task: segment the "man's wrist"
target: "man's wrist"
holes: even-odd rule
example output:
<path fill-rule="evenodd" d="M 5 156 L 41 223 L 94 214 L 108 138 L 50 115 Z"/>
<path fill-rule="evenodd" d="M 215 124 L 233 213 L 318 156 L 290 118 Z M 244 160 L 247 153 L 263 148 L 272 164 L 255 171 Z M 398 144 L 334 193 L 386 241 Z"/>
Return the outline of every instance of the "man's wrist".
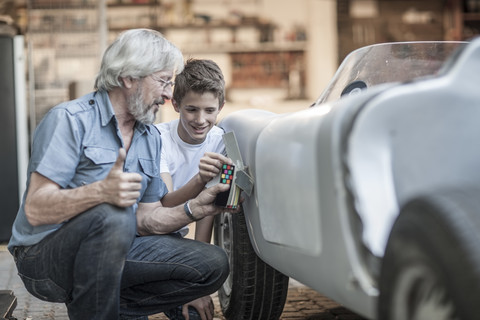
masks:
<path fill-rule="evenodd" d="M 195 217 L 190 206 L 190 200 L 189 200 L 185 202 L 184 207 L 184 211 L 186 215 L 190 218 L 190 220 L 194 221 L 198 221 L 199 219 Z"/>

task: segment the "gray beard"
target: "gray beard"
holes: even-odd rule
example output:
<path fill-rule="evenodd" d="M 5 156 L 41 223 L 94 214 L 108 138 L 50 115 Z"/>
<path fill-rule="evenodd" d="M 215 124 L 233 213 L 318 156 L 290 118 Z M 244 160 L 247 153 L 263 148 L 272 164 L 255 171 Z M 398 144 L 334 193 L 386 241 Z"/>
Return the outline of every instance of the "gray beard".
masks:
<path fill-rule="evenodd" d="M 153 124 L 156 118 L 154 113 L 150 111 L 150 106 L 144 104 L 143 94 L 140 86 L 138 86 L 136 93 L 129 97 L 128 105 L 128 109 L 135 119 L 140 122 L 144 124 Z"/>

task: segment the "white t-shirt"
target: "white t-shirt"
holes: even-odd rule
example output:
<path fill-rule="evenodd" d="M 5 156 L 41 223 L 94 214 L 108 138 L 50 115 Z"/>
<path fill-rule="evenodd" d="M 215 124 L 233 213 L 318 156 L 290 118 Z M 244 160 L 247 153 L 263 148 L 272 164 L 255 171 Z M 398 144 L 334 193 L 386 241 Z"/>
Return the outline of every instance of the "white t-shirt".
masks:
<path fill-rule="evenodd" d="M 179 118 L 172 121 L 164 123 L 160 123 L 156 125 L 161 133 L 162 141 L 162 145 L 160 165 L 160 173 L 169 172 L 172 178 L 174 191 L 186 184 L 199 170 L 199 161 L 206 152 L 224 153 L 225 148 L 222 138 L 224 131 L 215 125 L 208 133 L 204 142 L 200 144 L 190 144 L 185 142 L 179 137 L 178 132 Z"/>

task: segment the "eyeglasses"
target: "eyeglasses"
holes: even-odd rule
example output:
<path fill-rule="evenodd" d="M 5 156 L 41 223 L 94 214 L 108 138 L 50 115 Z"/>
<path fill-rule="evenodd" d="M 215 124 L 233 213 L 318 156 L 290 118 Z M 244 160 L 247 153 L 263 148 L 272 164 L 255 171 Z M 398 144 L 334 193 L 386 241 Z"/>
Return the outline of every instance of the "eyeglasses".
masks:
<path fill-rule="evenodd" d="M 170 84 L 173 87 L 175 84 L 175 82 L 171 81 L 167 81 L 161 78 L 154 78 L 154 77 L 150 75 L 150 76 L 154 81 L 161 82 L 162 84 L 162 88 L 164 89 L 168 87 Z"/>

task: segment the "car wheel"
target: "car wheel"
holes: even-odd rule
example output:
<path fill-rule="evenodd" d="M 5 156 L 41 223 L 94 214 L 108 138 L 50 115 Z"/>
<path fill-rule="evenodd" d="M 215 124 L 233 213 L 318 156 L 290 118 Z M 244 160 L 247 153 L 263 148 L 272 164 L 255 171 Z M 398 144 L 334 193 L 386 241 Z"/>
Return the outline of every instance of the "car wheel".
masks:
<path fill-rule="evenodd" d="M 227 320 L 259 320 L 270 320 L 279 319 L 283 309 L 288 291 L 289 278 L 262 261 L 256 254 L 250 242 L 244 212 L 238 213 L 222 213 L 215 218 L 214 233 L 214 243 L 225 250 L 228 256 L 230 265 L 230 273 L 227 279 L 218 292 L 219 299 L 223 314 Z"/>
<path fill-rule="evenodd" d="M 478 319 L 480 312 L 480 304 L 478 300 L 480 293 L 480 190 L 452 190 L 415 199 L 404 206 L 394 224 L 388 242 L 382 264 L 379 286 L 380 292 L 378 307 L 378 319 L 386 320 L 457 319 L 467 320 Z"/>

